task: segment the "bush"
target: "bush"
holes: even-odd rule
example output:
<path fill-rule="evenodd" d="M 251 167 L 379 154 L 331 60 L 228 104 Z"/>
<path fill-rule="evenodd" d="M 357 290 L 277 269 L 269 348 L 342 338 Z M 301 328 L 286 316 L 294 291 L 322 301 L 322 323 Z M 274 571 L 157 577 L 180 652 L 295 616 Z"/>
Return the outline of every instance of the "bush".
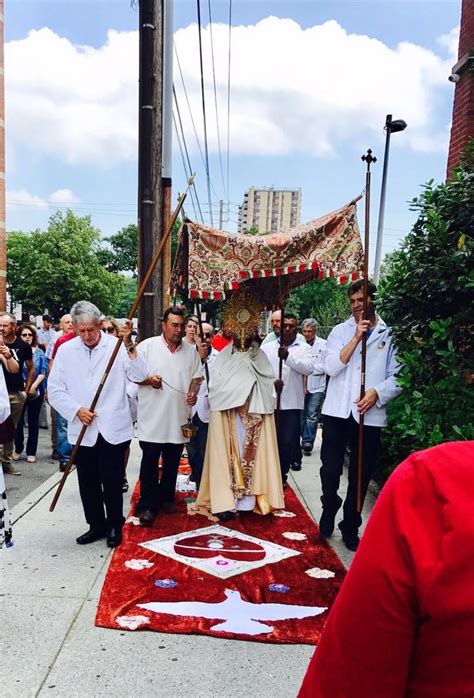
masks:
<path fill-rule="evenodd" d="M 431 180 L 424 188 L 422 195 L 412 201 L 412 209 L 420 212 L 412 231 L 405 239 L 400 250 L 390 256 L 379 286 L 378 307 L 381 315 L 391 328 L 403 367 L 398 378 L 404 392 L 390 403 L 388 410 L 389 426 L 384 430 L 382 464 L 383 473 L 387 474 L 410 453 L 446 441 L 474 438 L 474 408 L 472 382 L 472 355 L 473 333 L 472 315 L 474 280 L 473 256 L 474 206 L 474 161 L 471 147 L 462 163 L 447 183 L 435 186 Z"/>

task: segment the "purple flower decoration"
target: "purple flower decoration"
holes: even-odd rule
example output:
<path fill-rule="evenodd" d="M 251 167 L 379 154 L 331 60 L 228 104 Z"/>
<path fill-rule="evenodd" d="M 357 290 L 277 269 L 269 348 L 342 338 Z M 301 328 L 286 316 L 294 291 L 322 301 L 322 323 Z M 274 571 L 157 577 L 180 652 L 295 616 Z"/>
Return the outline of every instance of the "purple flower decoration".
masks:
<path fill-rule="evenodd" d="M 268 587 L 270 591 L 274 591 L 280 593 L 285 593 L 291 588 L 281 583 L 273 583 L 268 585 Z"/>
<path fill-rule="evenodd" d="M 160 588 L 173 588 L 177 586 L 177 582 L 176 581 L 172 579 L 167 578 L 165 579 L 159 579 L 155 580 L 154 585 Z"/>

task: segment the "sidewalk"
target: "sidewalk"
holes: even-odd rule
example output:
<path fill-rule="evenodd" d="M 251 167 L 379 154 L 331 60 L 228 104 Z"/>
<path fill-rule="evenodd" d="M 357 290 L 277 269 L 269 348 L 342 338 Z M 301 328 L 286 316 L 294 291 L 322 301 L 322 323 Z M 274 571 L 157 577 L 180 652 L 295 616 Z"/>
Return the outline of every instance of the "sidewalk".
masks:
<path fill-rule="evenodd" d="M 54 474 L 12 509 L 15 547 L 0 553 L 0 616 L 2 620 L 2 698 L 19 698 L 38 696 L 118 696 L 126 698 L 134 696 L 175 698 L 189 693 L 199 697 L 235 697 L 256 695 L 260 698 L 295 697 L 314 647 L 305 645 L 280 645 L 220 639 L 203 636 L 162 634 L 151 632 L 128 632 L 94 627 L 96 607 L 112 552 L 102 540 L 85 547 L 75 544 L 75 538 L 86 530 L 77 485 L 77 477 L 74 472 L 69 478 L 54 513 L 48 511 L 58 474 Z M 319 443 L 311 457 L 305 457 L 302 472 L 292 474 L 292 485 L 313 517 L 319 518 Z M 140 452 L 138 444 L 134 439 L 128 470 L 129 481 L 134 484 L 138 475 Z M 349 565 L 353 556 L 344 546 L 337 531 L 331 542 L 344 564 Z M 373 505 L 373 498 L 368 494 L 364 517 Z M 15 479 L 10 477 L 7 486 Z"/>

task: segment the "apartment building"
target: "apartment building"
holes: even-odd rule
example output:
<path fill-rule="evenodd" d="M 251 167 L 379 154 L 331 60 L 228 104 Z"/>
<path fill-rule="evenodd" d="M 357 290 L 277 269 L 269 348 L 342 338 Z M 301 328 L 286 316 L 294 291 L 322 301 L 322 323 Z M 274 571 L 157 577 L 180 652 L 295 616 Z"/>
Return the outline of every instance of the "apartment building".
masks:
<path fill-rule="evenodd" d="M 242 232 L 255 228 L 261 233 L 276 233 L 299 224 L 301 212 L 301 190 L 265 188 L 260 190 L 252 186 L 244 195 L 244 202 L 239 206 L 238 223 L 238 231 Z"/>

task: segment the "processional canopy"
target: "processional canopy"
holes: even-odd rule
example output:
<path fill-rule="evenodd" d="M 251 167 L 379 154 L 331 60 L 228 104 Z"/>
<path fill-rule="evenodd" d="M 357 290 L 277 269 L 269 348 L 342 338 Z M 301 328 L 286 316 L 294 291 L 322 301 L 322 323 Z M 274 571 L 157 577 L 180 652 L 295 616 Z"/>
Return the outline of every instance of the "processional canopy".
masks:
<path fill-rule="evenodd" d="M 363 250 L 357 220 L 355 200 L 342 208 L 312 221 L 278 233 L 259 235 L 228 233 L 185 219 L 180 232 L 178 249 L 170 282 L 172 296 L 183 290 L 190 299 L 215 300 L 228 300 L 236 290 L 245 290 L 260 302 L 261 307 L 272 308 L 284 302 L 292 289 L 314 279 L 332 277 L 343 284 L 361 277 L 363 266 Z"/>

